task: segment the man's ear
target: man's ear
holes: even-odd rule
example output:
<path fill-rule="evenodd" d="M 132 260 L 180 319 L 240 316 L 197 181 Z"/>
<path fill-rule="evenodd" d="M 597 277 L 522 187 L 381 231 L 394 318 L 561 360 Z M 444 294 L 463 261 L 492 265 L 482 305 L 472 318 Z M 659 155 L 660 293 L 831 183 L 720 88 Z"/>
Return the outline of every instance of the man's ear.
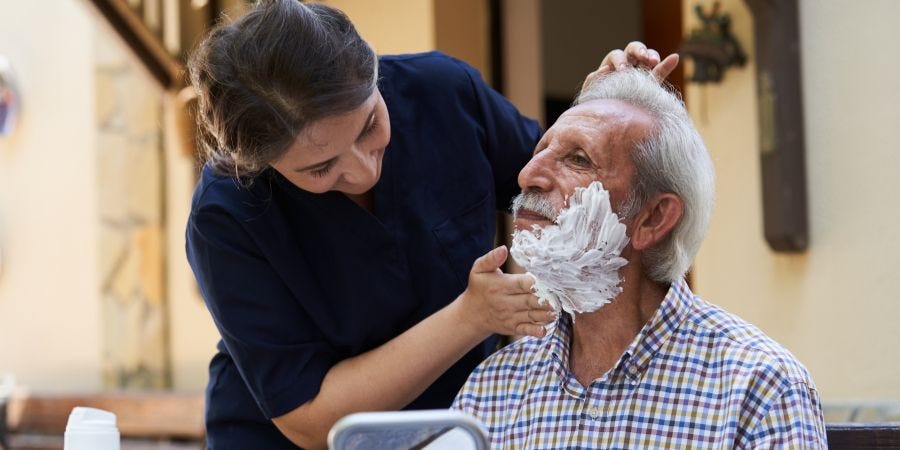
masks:
<path fill-rule="evenodd" d="M 662 193 L 654 196 L 647 202 L 635 218 L 630 243 L 635 250 L 642 251 L 654 246 L 665 239 L 679 222 L 683 214 L 683 203 L 678 195 L 671 193 Z"/>

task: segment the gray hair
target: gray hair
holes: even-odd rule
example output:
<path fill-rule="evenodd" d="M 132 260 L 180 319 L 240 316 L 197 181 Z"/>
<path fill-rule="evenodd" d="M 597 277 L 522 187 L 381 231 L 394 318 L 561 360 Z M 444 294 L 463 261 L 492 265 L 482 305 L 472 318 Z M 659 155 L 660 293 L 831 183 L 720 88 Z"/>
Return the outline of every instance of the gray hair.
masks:
<path fill-rule="evenodd" d="M 710 220 L 714 199 L 714 168 L 705 145 L 693 124 L 679 95 L 672 88 L 662 86 L 650 72 L 638 68 L 611 72 L 584 87 L 575 101 L 576 105 L 599 99 L 612 99 L 625 102 L 645 110 L 654 120 L 654 128 L 642 142 L 637 143 L 631 157 L 637 169 L 629 203 L 630 214 L 637 213 L 642 203 L 655 194 L 667 192 L 679 195 L 684 207 L 682 218 L 667 239 L 645 252 L 642 261 L 650 278 L 659 282 L 673 282 L 681 278 L 688 270 L 705 236 Z"/>

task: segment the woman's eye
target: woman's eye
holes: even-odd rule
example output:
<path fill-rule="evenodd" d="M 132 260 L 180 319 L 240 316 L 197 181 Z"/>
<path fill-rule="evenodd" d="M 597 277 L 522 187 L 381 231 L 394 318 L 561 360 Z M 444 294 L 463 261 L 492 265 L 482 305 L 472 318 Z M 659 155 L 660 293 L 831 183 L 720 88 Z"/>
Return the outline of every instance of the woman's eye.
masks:
<path fill-rule="evenodd" d="M 314 177 L 319 178 L 326 176 L 330 171 L 334 165 L 332 161 L 330 163 L 320 168 L 316 169 L 310 170 L 310 172 Z"/>
<path fill-rule="evenodd" d="M 360 134 L 359 139 L 363 139 L 373 133 L 377 128 L 379 124 L 377 118 L 378 117 L 373 117 L 373 119 L 370 125 Z"/>

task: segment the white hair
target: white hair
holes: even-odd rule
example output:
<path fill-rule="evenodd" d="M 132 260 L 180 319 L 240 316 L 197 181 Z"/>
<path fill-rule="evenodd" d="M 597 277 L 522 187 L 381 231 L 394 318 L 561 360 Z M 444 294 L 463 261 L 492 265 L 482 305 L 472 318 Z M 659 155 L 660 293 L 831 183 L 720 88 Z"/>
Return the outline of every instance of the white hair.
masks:
<path fill-rule="evenodd" d="M 612 99 L 625 102 L 645 110 L 654 119 L 654 128 L 645 139 L 637 144 L 632 156 L 636 171 L 631 201 L 638 202 L 633 212 L 640 210 L 640 204 L 656 194 L 665 192 L 677 194 L 683 203 L 683 215 L 667 239 L 645 252 L 642 260 L 651 279 L 660 282 L 673 282 L 683 277 L 689 268 L 705 236 L 710 220 L 714 199 L 714 168 L 705 145 L 693 124 L 679 95 L 670 88 L 662 86 L 649 71 L 638 69 L 628 69 L 613 72 L 598 79 L 583 88 L 575 101 L 576 105 L 599 99 Z"/>

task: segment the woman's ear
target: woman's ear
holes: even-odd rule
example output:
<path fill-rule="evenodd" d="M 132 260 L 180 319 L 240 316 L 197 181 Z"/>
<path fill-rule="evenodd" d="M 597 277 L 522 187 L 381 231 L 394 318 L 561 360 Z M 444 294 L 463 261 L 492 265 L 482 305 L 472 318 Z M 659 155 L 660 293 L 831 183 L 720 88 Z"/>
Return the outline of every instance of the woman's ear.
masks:
<path fill-rule="evenodd" d="M 683 214 L 683 203 L 678 195 L 671 193 L 661 193 L 652 197 L 649 201 L 645 202 L 644 206 L 638 214 L 635 219 L 630 240 L 632 246 L 635 250 L 642 251 L 654 246 L 665 239 L 672 231 L 679 222 Z"/>

